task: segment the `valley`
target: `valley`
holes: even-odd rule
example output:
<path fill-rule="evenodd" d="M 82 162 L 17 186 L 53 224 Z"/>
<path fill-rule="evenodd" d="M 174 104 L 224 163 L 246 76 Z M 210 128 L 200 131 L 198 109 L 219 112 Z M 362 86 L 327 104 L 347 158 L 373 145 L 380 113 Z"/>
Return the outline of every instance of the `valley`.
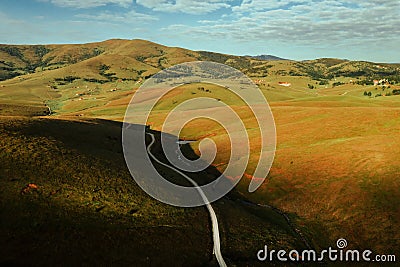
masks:
<path fill-rule="evenodd" d="M 244 266 L 262 264 L 256 260 L 257 250 L 268 244 L 275 248 L 300 249 L 307 246 L 288 225 L 284 217 L 272 209 L 264 209 L 243 204 L 243 200 L 276 207 L 287 214 L 311 245 L 318 250 L 333 246 L 338 238 L 346 238 L 352 248 L 370 249 L 377 253 L 396 253 L 400 244 L 400 168 L 398 162 L 400 155 L 400 64 L 377 63 L 336 59 L 320 59 L 303 61 L 269 60 L 168 47 L 142 40 L 115 40 L 79 45 L 18 46 L 0 45 L 0 118 L 1 152 L 0 185 L 3 189 L 0 197 L 1 215 L 2 264 L 20 264 L 47 265 L 86 263 L 90 265 L 112 263 L 124 265 L 172 265 L 200 266 L 217 264 L 213 258 L 211 228 L 205 208 L 177 208 L 163 204 L 147 196 L 132 180 L 124 162 L 121 144 L 121 129 L 127 105 L 138 88 L 155 73 L 176 64 L 191 61 L 211 61 L 229 65 L 248 75 L 258 86 L 270 105 L 277 131 L 277 148 L 274 162 L 265 183 L 255 193 L 248 193 L 247 188 L 259 156 L 260 134 L 255 121 L 246 105 L 222 86 L 201 83 L 179 85 L 156 105 L 150 116 L 149 125 L 157 137 L 167 114 L 178 104 L 195 97 L 208 97 L 229 104 L 245 124 L 251 141 L 250 159 L 243 179 L 230 194 L 213 204 L 220 224 L 222 254 L 229 265 Z M 195 141 L 184 145 L 189 152 L 199 156 L 199 142 L 206 136 L 214 140 L 219 152 L 207 174 L 208 179 L 224 171 L 230 155 L 227 133 L 222 126 L 205 118 L 189 122 L 182 130 L 179 139 Z M 31 182 L 40 189 L 29 189 L 25 195 L 20 193 Z M 159 165 L 161 171 L 178 180 L 177 176 Z M 65 255 L 76 255 L 82 250 L 86 256 L 70 257 L 65 261 Z M 78 236 L 83 242 L 71 245 Z M 105 242 L 104 247 L 95 247 L 97 242 Z M 172 243 L 175 249 L 172 255 L 169 249 Z"/>

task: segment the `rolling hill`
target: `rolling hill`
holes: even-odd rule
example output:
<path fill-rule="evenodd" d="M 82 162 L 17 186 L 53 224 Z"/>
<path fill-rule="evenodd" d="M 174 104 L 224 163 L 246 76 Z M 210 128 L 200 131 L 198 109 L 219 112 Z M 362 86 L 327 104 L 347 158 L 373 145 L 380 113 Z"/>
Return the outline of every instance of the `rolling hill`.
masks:
<path fill-rule="evenodd" d="M 259 55 L 255 56 L 247 56 L 255 59 L 264 60 L 270 61 L 279 60 L 288 60 L 280 57 L 279 57 L 271 55 Z"/>
<path fill-rule="evenodd" d="M 109 66 L 108 77 L 114 76 L 119 78 L 132 79 L 146 78 L 160 70 L 179 63 L 198 60 L 219 62 L 240 69 L 249 76 L 283 74 L 309 76 L 315 78 L 349 77 L 362 76 L 367 77 L 398 76 L 400 64 L 381 64 L 369 62 L 341 60 L 328 58 L 298 62 L 271 56 L 262 55 L 253 57 L 245 56 L 235 56 L 204 51 L 192 51 L 185 49 L 165 46 L 143 40 L 126 40 L 115 39 L 97 43 L 70 45 L 0 45 L 0 80 L 5 80 L 16 76 L 41 72 L 49 70 L 56 70 L 76 64 L 75 69 L 88 68 L 86 72 L 82 73 L 82 78 L 99 78 L 99 68 L 103 65 Z M 62 76 L 62 71 L 55 72 Z M 136 76 L 131 72 L 136 72 Z"/>
<path fill-rule="evenodd" d="M 351 82 L 363 85 L 373 85 L 373 79 L 387 79 L 392 83 L 398 83 L 400 79 L 400 64 L 380 64 L 368 62 L 342 60 L 338 59 L 320 59 L 302 62 L 286 60 L 280 60 L 268 61 L 203 51 L 194 51 L 173 47 L 168 47 L 143 40 L 125 40 L 115 39 L 97 43 L 66 45 L 0 45 L 0 80 L 2 80 L 0 90 L 0 103 L 3 107 L 3 112 L 8 108 L 16 108 L 20 100 L 34 109 L 43 108 L 45 113 L 47 109 L 44 104 L 50 107 L 53 112 L 62 112 L 63 107 L 67 108 L 67 113 L 91 110 L 95 113 L 106 105 L 110 106 L 112 102 L 120 107 L 118 114 L 123 110 L 129 98 L 129 91 L 139 86 L 143 81 L 159 71 L 170 66 L 184 62 L 201 60 L 210 61 L 226 64 L 240 70 L 253 79 L 267 80 L 275 84 L 279 81 L 292 82 L 296 91 L 292 90 L 289 94 L 276 90 L 271 92 L 270 100 L 286 100 L 300 96 L 316 94 L 306 87 L 318 89 Z M 88 100 L 83 104 L 74 100 Z M 259 81 L 264 85 L 269 83 Z"/>
<path fill-rule="evenodd" d="M 83 119 L 13 116 L 0 116 L 0 140 L 1 150 L 0 185 L 3 191 L 0 195 L 0 265 L 5 266 L 50 266 L 93 265 L 146 266 L 150 265 L 177 266 L 195 266 L 214 265 L 210 224 L 205 208 L 178 208 L 161 203 L 144 193 L 132 179 L 124 161 L 121 143 L 121 123 L 97 119 Z M 287 224 L 281 215 L 268 208 L 249 207 L 237 200 L 237 196 L 231 195 L 214 205 L 218 215 L 225 218 L 220 226 L 223 230 L 222 239 L 222 251 L 228 263 L 237 265 L 258 264 L 254 254 L 263 244 L 272 240 L 287 248 L 304 247 L 303 243 Z M 159 168 L 159 172 L 164 172 L 174 179 L 180 179 L 166 169 Z M 291 215 L 294 221 L 297 216 Z"/>
<path fill-rule="evenodd" d="M 168 47 L 143 40 L 113 40 L 96 43 L 68 45 L 0 45 L 0 141 L 3 149 L 1 155 L 0 181 L 5 193 L 1 194 L 1 237 L 5 263 L 25 263 L 17 246 L 30 248 L 26 254 L 38 266 L 46 255 L 39 252 L 50 247 L 57 256 L 51 264 L 55 264 L 63 255 L 60 251 L 68 247 L 76 236 L 89 236 L 73 253 L 105 239 L 118 246 L 122 236 L 131 235 L 132 241 L 124 239 L 128 247 L 121 255 L 114 249 L 109 259 L 140 265 L 164 263 L 171 266 L 180 254 L 188 253 L 187 258 L 178 260 L 183 265 L 210 264 L 209 244 L 202 239 L 195 251 L 189 252 L 184 246 L 174 245 L 178 253 L 171 255 L 163 251 L 176 242 L 188 243 L 210 234 L 204 209 L 176 209 L 159 203 L 147 196 L 131 181 L 122 157 L 120 143 L 120 129 L 128 102 L 144 81 L 159 71 L 179 63 L 198 60 L 223 63 L 241 70 L 255 82 L 269 102 L 276 122 L 278 143 L 275 160 L 267 180 L 261 189 L 252 194 L 246 194 L 248 179 L 244 179 L 232 194 L 216 204 L 218 216 L 222 216 L 223 252 L 231 263 L 242 266 L 254 265 L 256 251 L 268 242 L 277 248 L 300 248 L 304 245 L 280 215 L 272 210 L 254 209 L 243 203 L 243 198 L 261 204 L 276 206 L 291 218 L 315 248 L 322 249 L 333 246 L 338 238 L 345 237 L 353 248 L 371 249 L 379 253 L 397 253 L 400 239 L 399 153 L 400 123 L 400 65 L 326 58 L 305 61 L 269 60 Z M 170 110 L 187 99 L 205 96 L 229 103 L 250 129 L 250 140 L 259 140 L 250 114 L 242 102 L 235 100 L 224 87 L 207 84 L 180 85 L 170 94 L 164 96 L 151 118 L 153 131 L 161 130 L 163 120 Z M 199 155 L 198 142 L 210 132 L 221 150 L 213 164 L 216 171 L 222 171 L 229 158 L 226 134 L 220 126 L 204 120 L 190 122 L 182 131 L 180 137 L 196 141 L 186 148 Z M 153 259 L 143 251 L 152 249 L 146 237 L 159 241 L 160 259 Z M 45 228 L 49 216 L 51 229 L 62 233 L 47 245 Z M 94 265 L 104 259 L 102 250 L 95 251 L 85 260 Z M 31 182 L 41 189 L 20 195 L 21 190 Z M 254 171 L 257 154 L 252 153 L 246 175 Z M 55 245 L 63 235 L 72 237 L 60 246 Z M 123 261 L 133 249 L 132 261 Z M 112 238 L 112 230 L 120 233 Z M 260 149 L 256 143 L 251 149 Z M 35 240 L 41 240 L 35 248 Z M 177 240 L 172 238 L 179 232 Z M 70 265 L 77 263 L 70 259 Z"/>

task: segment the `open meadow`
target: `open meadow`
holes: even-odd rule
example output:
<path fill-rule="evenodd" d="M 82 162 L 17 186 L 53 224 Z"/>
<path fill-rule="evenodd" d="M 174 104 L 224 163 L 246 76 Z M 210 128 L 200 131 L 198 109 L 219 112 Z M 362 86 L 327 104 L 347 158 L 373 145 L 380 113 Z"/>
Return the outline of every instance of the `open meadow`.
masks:
<path fill-rule="evenodd" d="M 222 86 L 201 83 L 181 85 L 165 96 L 155 107 L 149 119 L 152 131 L 158 134 L 167 115 L 176 106 L 188 99 L 206 97 L 228 104 L 238 114 L 248 130 L 251 152 L 245 176 L 231 194 L 214 203 L 221 223 L 222 251 L 229 263 L 239 266 L 255 265 L 257 250 L 270 243 L 275 249 L 308 247 L 277 210 L 287 214 L 312 247 L 318 250 L 333 246 L 338 238 L 346 238 L 352 248 L 369 249 L 382 254 L 397 253 L 400 245 L 400 104 L 399 65 L 387 65 L 388 72 L 376 74 L 375 63 L 325 59 L 314 61 L 268 61 L 167 47 L 144 41 L 109 40 L 105 42 L 82 45 L 48 46 L 45 55 L 30 60 L 36 64 L 34 71 L 27 72 L 18 57 L 29 57 L 34 46 L 22 46 L 17 57 L 3 48 L 0 55 L 7 62 L 16 62 L 0 84 L 0 187 L 0 216 L 1 264 L 42 265 L 77 264 L 164 265 L 200 266 L 217 264 L 212 259 L 212 245 L 208 218 L 205 208 L 177 208 L 163 204 L 149 197 L 134 183 L 124 162 L 121 144 L 121 127 L 127 105 L 143 82 L 161 69 L 186 61 L 209 60 L 227 64 L 244 72 L 257 84 L 270 105 L 277 129 L 277 148 L 274 162 L 265 183 L 255 193 L 248 193 L 247 186 L 258 161 L 260 146 L 260 133 L 257 123 L 245 103 Z M 213 139 L 217 145 L 218 153 L 207 175 L 223 172 L 230 157 L 230 144 L 227 133 L 221 125 L 206 119 L 196 119 L 187 124 L 180 133 L 180 139 L 196 141 L 185 147 L 192 153 L 199 154 L 199 142 L 205 137 Z M 262 209 L 244 204 L 243 200 L 273 206 L 277 209 Z M 192 106 L 186 113 L 199 113 L 204 107 Z M 179 179 L 161 166 L 156 166 L 160 171 Z M 374 85 L 373 79 L 389 79 Z M 70 246 L 78 238 L 81 243 Z M 218 113 L 218 109 L 208 111 Z"/>

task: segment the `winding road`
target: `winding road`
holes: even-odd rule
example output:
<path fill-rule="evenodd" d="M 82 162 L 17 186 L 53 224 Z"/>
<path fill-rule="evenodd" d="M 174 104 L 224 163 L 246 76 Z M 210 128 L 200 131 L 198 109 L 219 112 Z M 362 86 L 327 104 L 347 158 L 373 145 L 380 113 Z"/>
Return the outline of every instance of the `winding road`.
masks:
<path fill-rule="evenodd" d="M 218 224 L 217 217 L 215 212 L 204 193 L 197 183 L 192 179 L 177 169 L 158 160 L 151 152 L 151 148 L 155 141 L 155 136 L 151 133 L 146 133 L 151 136 L 151 143 L 147 147 L 147 151 L 150 156 L 154 160 L 158 163 L 174 171 L 182 176 L 190 182 L 197 190 L 206 204 L 207 209 L 209 213 L 212 224 L 213 244 L 214 242 L 213 250 L 213 254 L 215 255 L 218 262 L 219 266 L 223 267 L 227 266 L 222 256 L 220 248 L 220 238 Z"/>

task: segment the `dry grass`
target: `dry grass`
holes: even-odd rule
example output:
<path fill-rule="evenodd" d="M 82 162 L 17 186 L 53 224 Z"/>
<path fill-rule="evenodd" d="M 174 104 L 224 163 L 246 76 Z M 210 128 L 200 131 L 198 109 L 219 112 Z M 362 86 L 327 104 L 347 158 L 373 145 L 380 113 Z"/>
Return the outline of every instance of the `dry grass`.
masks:
<path fill-rule="evenodd" d="M 317 247 L 332 246 L 337 238 L 346 237 L 353 248 L 368 248 L 380 253 L 397 252 L 400 238 L 400 195 L 399 174 L 400 96 L 365 97 L 363 91 L 371 91 L 373 96 L 387 93 L 381 87 L 353 85 L 348 77 L 336 77 L 343 85 L 332 87 L 333 80 L 326 86 L 308 77 L 286 75 L 291 71 L 301 71 L 297 63 L 292 61 L 260 62 L 252 60 L 253 74 L 262 73 L 268 64 L 268 76 L 259 78 L 265 80 L 260 88 L 270 103 L 276 121 L 278 142 L 276 157 L 267 181 L 258 192 L 246 196 L 256 202 L 271 203 L 298 217 L 298 225 L 306 231 Z M 145 225 L 152 221 L 158 224 L 171 223 L 184 227 L 199 219 L 197 239 L 209 230 L 201 228 L 206 218 L 205 212 L 193 213 L 155 204 L 136 188 L 132 188 L 135 199 L 123 200 L 111 194 L 101 193 L 101 202 L 106 208 L 98 214 L 91 188 L 99 182 L 99 176 L 105 181 L 118 172 L 112 161 L 119 157 L 119 168 L 124 165 L 114 140 L 112 146 L 103 135 L 118 136 L 118 129 L 105 122 L 75 122 L 79 118 L 100 118 L 122 122 L 128 101 L 141 84 L 137 80 L 176 63 L 197 60 L 199 53 L 177 48 L 170 48 L 143 41 L 110 40 L 106 42 L 84 46 L 51 46 L 52 51 L 45 57 L 55 55 L 52 63 L 61 68 L 17 77 L 0 83 L 0 116 L 29 116 L 40 115 L 47 110 L 45 103 L 54 111 L 54 117 L 63 118 L 63 122 L 50 119 L 41 121 L 2 117 L 2 159 L 5 163 L 1 169 L 4 186 L 14 193 L 30 182 L 36 182 L 47 194 L 62 187 L 63 196 L 74 196 L 66 203 L 64 198 L 51 197 L 51 215 L 62 205 L 75 209 L 89 203 L 84 209 L 89 219 L 103 213 L 107 221 L 113 213 L 123 225 L 132 223 L 132 216 L 125 217 L 128 203 L 145 203 L 140 211 L 144 215 L 135 217 L 135 223 Z M 159 129 L 168 111 L 186 99 L 202 96 L 218 99 L 232 106 L 244 122 L 249 131 L 252 152 L 246 173 L 251 174 L 258 160 L 259 132 L 248 108 L 222 88 L 206 84 L 211 93 L 198 90 L 199 84 L 181 86 L 166 96 L 157 106 L 150 119 L 154 129 Z M 239 218 L 235 226 L 225 225 L 225 252 L 232 258 L 238 253 L 236 261 L 244 263 L 239 257 L 248 260 L 251 256 L 245 252 L 245 246 L 258 245 L 270 239 L 278 242 L 279 230 L 271 234 L 264 232 L 268 239 L 261 237 L 250 225 L 255 224 L 259 228 L 268 223 L 264 220 L 244 218 L 243 208 L 223 210 L 226 204 L 217 203 L 217 208 L 225 218 Z M 222 172 L 230 154 L 228 136 L 220 125 L 209 120 L 200 119 L 190 122 L 180 133 L 182 138 L 199 140 L 207 136 L 215 140 L 219 152 L 213 164 Z M 302 64 L 312 64 L 324 70 L 341 66 L 342 70 L 357 71 L 361 63 L 325 59 Z M 102 84 L 83 80 L 83 78 L 103 78 L 98 69 L 101 64 L 110 65 L 109 73 L 115 72 L 117 78 L 133 78 L 125 81 L 118 80 Z M 92 49 L 101 46 L 107 53 L 84 60 L 80 60 L 86 48 Z M 74 82 L 59 86 L 56 90 L 49 88 L 57 79 L 68 75 L 79 76 Z M 40 200 L 35 194 L 26 196 L 28 200 L 18 209 L 21 215 L 32 199 L 38 209 Z M 123 178 L 126 173 L 111 183 L 109 187 L 131 186 Z M 5 203 L 18 203 L 20 196 L 9 194 Z M 247 177 L 236 189 L 246 194 L 248 181 Z M 72 55 L 77 64 L 59 62 L 68 55 Z M 283 243 L 290 247 L 296 244 L 290 236 Z M 292 87 L 278 86 L 279 81 L 292 82 Z M 74 140 L 69 140 L 70 134 L 79 128 Z M 149 230 L 153 236 L 167 233 Z M 68 219 L 66 213 L 55 218 Z M 23 62 L 15 60 L 16 66 L 23 66 Z M 191 148 L 198 153 L 197 142 Z M 203 242 L 200 247 L 206 251 L 207 244 Z M 141 249 L 151 245 L 144 241 Z M 310 90 L 307 84 L 311 84 L 317 88 Z M 34 125 L 30 133 L 20 129 L 29 129 Z M 90 181 L 86 185 L 80 176 Z M 73 183 L 77 179 L 83 183 L 78 185 Z M 181 242 L 190 242 L 182 236 Z M 4 54 L 7 61 L 14 60 Z M 390 90 L 400 88 L 392 85 Z M 27 57 L 33 57 L 28 50 Z M 46 134 L 48 129 L 54 134 Z"/>
<path fill-rule="evenodd" d="M 315 228 L 315 242 L 321 247 L 328 245 L 344 235 L 354 247 L 375 249 L 379 253 L 395 252 L 399 238 L 400 201 L 398 175 L 400 171 L 397 162 L 400 155 L 400 143 L 396 140 L 400 139 L 400 98 L 395 96 L 377 99 L 364 98 L 361 92 L 366 89 L 356 85 L 322 90 L 325 96 L 307 96 L 291 101 L 270 102 L 277 126 L 278 144 L 275 161 L 272 167 L 268 180 L 261 190 L 246 196 L 255 201 L 263 203 L 273 203 L 287 211 L 299 215 L 305 225 L 310 229 Z M 229 157 L 229 140 L 223 128 L 214 122 L 199 119 L 191 122 L 182 130 L 181 136 L 190 139 L 199 139 L 208 136 L 216 141 L 219 152 L 214 163 L 222 172 Z M 186 99 L 194 98 L 190 94 L 194 89 L 187 86 L 178 89 L 166 97 L 157 108 L 157 112 L 151 119 L 154 127 L 159 128 L 169 110 Z M 241 110 L 229 96 L 223 97 L 216 87 L 209 96 L 218 97 L 232 105 L 250 129 L 255 126 L 246 109 Z M 258 159 L 259 142 L 257 143 L 259 133 L 249 130 L 249 135 L 253 145 L 249 165 L 245 173 L 252 174 Z M 328 238 L 318 236 L 318 225 L 323 225 L 324 231 Z M 341 95 L 349 89 L 357 91 L 359 95 Z M 247 178 L 238 188 L 242 192 L 246 192 Z M 194 150 L 198 153 L 197 143 L 192 143 Z M 290 97 L 292 89 L 288 88 L 286 94 Z M 267 96 L 269 92 L 264 91 Z"/>
<path fill-rule="evenodd" d="M 121 124 L 105 120 L 79 119 L 74 117 L 54 118 L 31 118 L 14 116 L 0 118 L 0 161 L 0 185 L 2 189 L 0 196 L 0 265 L 54 266 L 88 265 L 127 265 L 200 266 L 212 264 L 212 241 L 207 212 L 203 207 L 186 209 L 169 206 L 158 202 L 147 195 L 134 183 L 124 163 L 121 144 Z M 222 238 L 224 254 L 228 262 L 240 264 L 255 262 L 254 250 L 270 240 L 278 240 L 287 248 L 302 247 L 301 243 L 279 215 L 269 211 L 253 214 L 240 203 L 233 200 L 225 199 L 216 205 L 219 218 L 225 217 L 230 220 L 224 222 Z M 178 180 L 176 174 L 166 171 L 168 176 Z M 249 251 L 248 247 L 256 248 Z"/>

